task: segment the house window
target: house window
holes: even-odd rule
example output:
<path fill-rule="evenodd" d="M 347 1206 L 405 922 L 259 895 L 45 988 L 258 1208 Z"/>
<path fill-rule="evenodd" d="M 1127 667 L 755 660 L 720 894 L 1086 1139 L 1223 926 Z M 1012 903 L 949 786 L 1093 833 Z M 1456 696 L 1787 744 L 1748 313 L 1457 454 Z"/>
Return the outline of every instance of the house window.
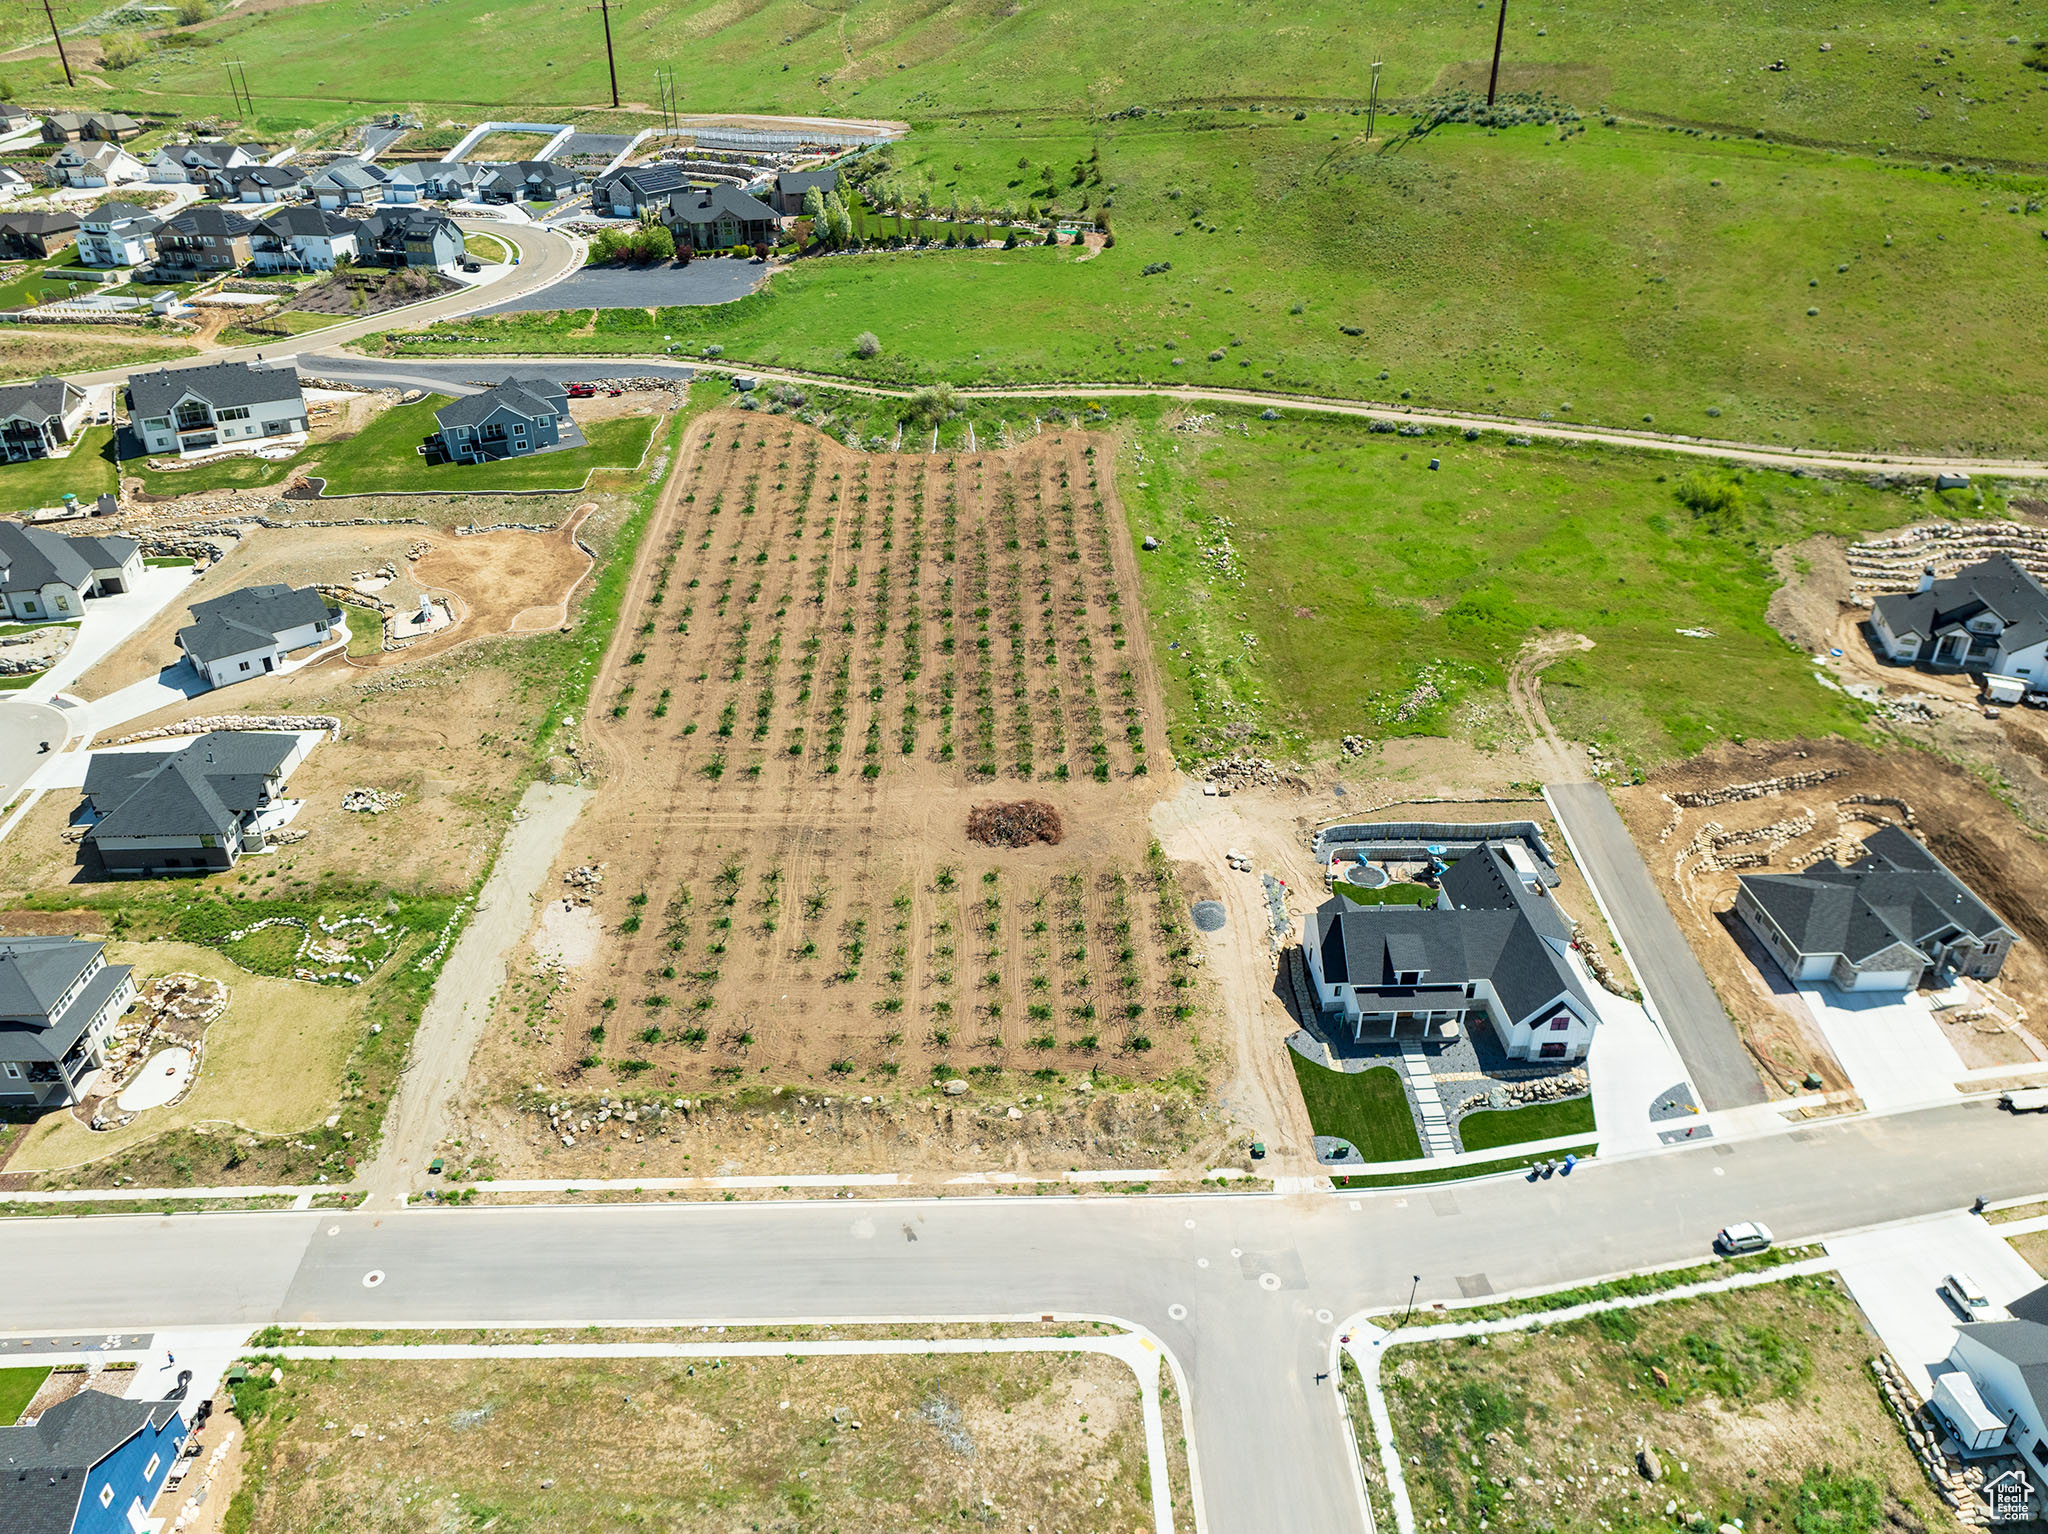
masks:
<path fill-rule="evenodd" d="M 246 419 L 250 414 L 250 407 L 230 407 L 220 410 L 217 414 L 217 419 L 223 421 L 230 421 Z"/>
<path fill-rule="evenodd" d="M 113 1486 L 109 1483 L 103 1486 L 99 1499 L 102 1508 L 109 1508 L 114 1498 Z"/>
<path fill-rule="evenodd" d="M 145 1482 L 154 1478 L 161 1464 L 161 1455 L 153 1455 L 145 1467 L 144 1476 Z"/>
<path fill-rule="evenodd" d="M 1550 1027 L 1552 1031 L 1563 1031 L 1568 1029 L 1570 1025 L 1570 1018 L 1561 1015 L 1554 1018 L 1551 1022 Z"/>
<path fill-rule="evenodd" d="M 181 403 L 176 409 L 176 420 L 180 431 L 204 428 L 213 422 L 208 406 L 202 401 L 188 400 Z"/>
<path fill-rule="evenodd" d="M 239 666 L 240 671 L 247 672 L 251 670 L 251 663 L 247 661 L 242 661 Z"/>
<path fill-rule="evenodd" d="M 0 1074 L 4 1074 L 7 1078 L 17 1080 L 22 1079 L 22 1072 L 19 1064 L 12 1062 L 0 1063 Z"/>

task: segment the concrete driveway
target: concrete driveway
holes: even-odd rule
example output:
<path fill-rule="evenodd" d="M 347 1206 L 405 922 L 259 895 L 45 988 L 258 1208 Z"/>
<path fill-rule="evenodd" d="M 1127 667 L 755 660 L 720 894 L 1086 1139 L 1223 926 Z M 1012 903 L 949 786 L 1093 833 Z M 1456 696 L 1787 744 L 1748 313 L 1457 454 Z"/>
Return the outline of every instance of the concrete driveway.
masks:
<path fill-rule="evenodd" d="M 190 567 L 145 567 L 133 591 L 89 600 L 74 643 L 57 664 L 17 695 L 25 701 L 47 702 L 76 681 L 180 597 L 196 577 Z"/>
<path fill-rule="evenodd" d="M 1931 1388 L 1931 1375 L 1947 1357 L 1962 1317 L 1939 1291 L 1946 1274 L 1960 1270 L 1972 1277 L 1994 1304 L 2007 1305 L 2043 1282 L 1999 1233 L 2001 1228 L 1964 1212 L 1954 1213 L 1827 1240 L 1827 1250 L 1838 1260 L 1844 1280 L 1889 1351 L 1924 1397 Z"/>
<path fill-rule="evenodd" d="M 1870 1112 L 1881 1113 L 1954 1101 L 1954 1084 L 1967 1068 L 1944 1036 L 1927 1003 L 1915 993 L 1848 993 L 1825 984 L 1806 984 L 1798 988 L 1828 1045 Z"/>

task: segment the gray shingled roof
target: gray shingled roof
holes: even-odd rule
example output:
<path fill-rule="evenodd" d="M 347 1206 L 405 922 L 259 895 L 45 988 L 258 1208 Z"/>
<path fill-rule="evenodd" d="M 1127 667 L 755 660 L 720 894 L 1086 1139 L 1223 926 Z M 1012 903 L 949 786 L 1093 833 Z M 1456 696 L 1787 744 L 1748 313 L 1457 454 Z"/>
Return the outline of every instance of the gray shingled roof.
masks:
<path fill-rule="evenodd" d="M 249 652 L 275 642 L 276 635 L 333 615 L 327 600 L 314 588 L 296 588 L 274 583 L 246 587 L 190 606 L 196 622 L 177 631 L 177 642 L 185 654 L 200 662 L 211 661 Z"/>
<path fill-rule="evenodd" d="M 260 186 L 283 187 L 295 186 L 305 179 L 305 172 L 289 165 L 237 167 L 225 173 L 235 186 L 253 183 Z"/>
<path fill-rule="evenodd" d="M 718 183 L 706 189 L 675 193 L 667 201 L 672 214 L 680 221 L 692 224 L 711 223 L 723 215 L 742 222 L 775 220 L 779 217 L 773 208 L 728 183 Z"/>
<path fill-rule="evenodd" d="M 2008 555 L 1999 554 L 1934 583 L 1929 591 L 1885 594 L 1874 599 L 1873 606 L 1894 635 L 1931 639 L 1988 611 L 2002 619 L 2006 627 L 2000 643 L 2007 651 L 2029 647 L 2048 637 L 2048 589 Z"/>
<path fill-rule="evenodd" d="M 68 937 L 0 937 L 0 1014 L 15 1016 L 45 1016 L 102 950 L 99 943 Z"/>
<path fill-rule="evenodd" d="M 1863 841 L 1865 856 L 1846 868 L 1827 858 L 1796 874 L 1742 875 L 1739 882 L 1801 954 L 1843 954 L 1853 963 L 1863 962 L 1900 943 L 1921 951 L 1949 928 L 1959 928 L 1982 940 L 2013 935 L 2006 925 L 1922 845 L 1896 827 L 1884 827 Z"/>
<path fill-rule="evenodd" d="M 1968 1323 L 1959 1328 L 1959 1332 L 2014 1365 L 2033 1401 L 2036 1420 L 2048 1419 L 2048 1325 L 2037 1319 L 2017 1318 L 2022 1306 L 2033 1306 L 2043 1292 L 2038 1289 L 2008 1309 L 2016 1319 Z"/>
<path fill-rule="evenodd" d="M 383 185 L 389 178 L 381 168 L 344 156 L 311 173 L 308 179 L 317 182 L 325 182 L 340 188 L 361 190 Z"/>
<path fill-rule="evenodd" d="M 817 188 L 821 195 L 836 189 L 839 180 L 838 171 L 831 169 L 798 172 L 785 171 L 777 174 L 776 188 L 779 195 L 787 196 L 791 195 L 800 196 L 812 187 Z"/>
<path fill-rule="evenodd" d="M 508 378 L 496 386 L 479 393 L 455 399 L 435 412 L 437 423 L 443 428 L 480 425 L 501 407 L 531 420 L 544 415 L 563 415 L 566 411 L 566 391 L 562 386 L 540 378 Z"/>
<path fill-rule="evenodd" d="M 80 221 L 76 214 L 68 212 L 51 212 L 25 211 L 0 216 L 0 229 L 22 235 L 45 236 L 72 231 L 80 227 Z"/>
<path fill-rule="evenodd" d="M 62 378 L 54 375 L 47 375 L 29 384 L 0 387 L 0 418 L 18 416 L 34 422 L 44 422 L 61 416 L 67 407 L 69 395 L 82 392 Z"/>
<path fill-rule="evenodd" d="M 1351 984 L 1368 1010 L 1377 995 L 1391 1005 L 1410 1004 L 1410 990 L 1397 981 L 1399 973 L 1420 971 L 1422 987 L 1458 987 L 1482 979 L 1491 983 L 1512 1020 L 1524 1019 L 1562 994 L 1569 994 L 1591 1015 L 1595 1010 L 1564 954 L 1570 943 L 1570 928 L 1549 898 L 1525 890 L 1498 848 L 1490 844 L 1457 859 L 1439 886 L 1452 903 L 1448 910 L 1393 905 L 1358 907 L 1338 896 L 1318 908 L 1314 936 L 1326 980 Z"/>
<path fill-rule="evenodd" d="M 263 228 L 278 236 L 336 236 L 353 232 L 357 226 L 355 222 L 310 203 L 292 203 L 281 206 L 258 221 Z"/>
<path fill-rule="evenodd" d="M 94 569 L 116 569 L 125 564 L 141 547 L 136 540 L 116 535 L 96 536 L 76 536 L 65 539 L 71 548 Z"/>
<path fill-rule="evenodd" d="M 90 584 L 92 569 L 85 554 L 66 539 L 44 530 L 8 520 L 0 520 L 0 591 L 34 591 L 55 581 L 78 589 Z"/>
<path fill-rule="evenodd" d="M 262 807 L 265 784 L 296 746 L 295 736 L 269 732 L 216 731 L 198 737 L 176 752 L 99 753 L 89 762 L 84 795 L 99 818 L 87 831 L 87 841 L 111 837 L 227 835 L 241 818 Z"/>
<path fill-rule="evenodd" d="M 187 393 L 195 394 L 215 407 L 262 404 L 288 398 L 302 401 L 295 368 L 289 365 L 261 368 L 237 361 L 129 375 L 128 386 L 131 414 L 137 417 L 168 414 Z"/>
<path fill-rule="evenodd" d="M 152 216 L 148 209 L 124 200 L 117 200 L 105 204 L 85 214 L 81 222 L 90 226 L 109 228 L 121 223 L 137 220 L 150 220 Z"/>
<path fill-rule="evenodd" d="M 87 1389 L 46 1410 L 34 1426 L 0 1426 L 0 1466 L 6 1473 L 0 1484 L 0 1530 L 6 1534 L 70 1534 L 92 1468 L 145 1428 L 164 1428 L 178 1412 L 177 1402 L 133 1402 L 103 1391 Z"/>
<path fill-rule="evenodd" d="M 211 236 L 218 239 L 231 239 L 249 235 L 255 227 L 254 222 L 244 215 L 216 205 L 206 204 L 190 208 L 170 218 L 163 226 L 185 235 Z"/>

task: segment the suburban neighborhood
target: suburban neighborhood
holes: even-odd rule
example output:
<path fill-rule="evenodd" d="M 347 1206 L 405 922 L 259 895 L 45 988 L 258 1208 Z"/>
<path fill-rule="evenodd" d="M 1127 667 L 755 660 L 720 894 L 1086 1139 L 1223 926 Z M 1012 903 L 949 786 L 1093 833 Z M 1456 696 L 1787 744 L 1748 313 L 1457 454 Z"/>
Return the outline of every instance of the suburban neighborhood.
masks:
<path fill-rule="evenodd" d="M 302 1534 L 329 1528 L 1006 1529 L 1169 1534 L 1905 1534 L 2048 1525 L 2048 375 L 2038 345 L 2048 45 L 2034 19 L 1845 1 L 1822 16 L 1299 5 L 580 9 L 188 5 L 14 14 L 0 101 L 0 988 L 0 1532 Z"/>

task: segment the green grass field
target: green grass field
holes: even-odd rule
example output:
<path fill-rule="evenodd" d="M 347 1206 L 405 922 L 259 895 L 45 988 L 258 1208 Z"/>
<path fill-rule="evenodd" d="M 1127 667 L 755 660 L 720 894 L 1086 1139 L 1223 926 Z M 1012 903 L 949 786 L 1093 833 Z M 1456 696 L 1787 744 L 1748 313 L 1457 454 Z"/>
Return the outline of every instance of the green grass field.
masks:
<path fill-rule="evenodd" d="M 1469 1152 L 1567 1136 L 1592 1134 L 1597 1126 L 1591 1096 L 1551 1103 L 1542 1103 L 1516 1109 L 1482 1110 L 1465 1115 L 1458 1123 L 1458 1133 L 1463 1149 Z"/>
<path fill-rule="evenodd" d="M 1393 1067 L 1378 1067 L 1360 1072 L 1336 1072 L 1314 1064 L 1289 1049 L 1289 1054 L 1315 1134 L 1348 1139 L 1366 1162 L 1384 1162 L 1419 1158 L 1422 1154 L 1420 1139 L 1401 1082 Z"/>
<path fill-rule="evenodd" d="M 1586 634 L 1596 647 L 1554 664 L 1544 675 L 1544 700 L 1562 732 L 1644 764 L 1732 739 L 1861 733 L 1862 706 L 1814 681 L 1812 664 L 1765 620 L 1775 578 L 1768 551 L 1816 533 L 1850 536 L 1917 518 L 1979 515 L 1973 492 L 1903 493 L 1767 471 L 1728 476 L 1653 453 L 1556 445 L 1514 446 L 1500 433 L 1469 440 L 1447 428 L 1421 438 L 1371 432 L 1362 421 L 1288 414 L 1272 422 L 1226 407 L 1196 433 L 1145 424 L 1127 444 L 1117 478 L 1133 539 L 1157 534 L 1164 547 L 1138 556 L 1176 750 L 1185 760 L 1245 742 L 1288 750 L 1345 735 L 1456 734 L 1484 748 L 1520 735 L 1504 695 L 1506 669 L 1530 635 L 1555 629 Z M 1161 420 L 1159 408 L 1116 405 L 1113 417 Z"/>
<path fill-rule="evenodd" d="M 61 459 L 44 458 L 21 463 L 0 464 L 0 514 L 12 514 L 59 504 L 66 493 L 74 494 L 82 501 L 91 501 L 101 493 L 116 488 L 113 453 L 114 427 L 102 425 L 84 428 L 70 454 Z"/>
<path fill-rule="evenodd" d="M 966 113 L 993 119 L 1049 111 L 1072 115 L 1185 102 L 1275 108 L 1363 104 L 1369 60 L 1384 60 L 1383 94 L 1396 101 L 1482 78 L 1493 40 L 1494 8 L 1480 0 L 1452 6 L 1405 0 L 1366 10 L 1328 0 L 1069 0 L 1066 4 L 909 0 L 821 6 L 801 0 L 659 0 L 614 28 L 620 81 L 642 97 L 653 65 L 689 58 L 682 108 L 937 119 Z M 1691 0 L 1650 8 L 1620 0 L 1520 8 L 1509 17 L 1504 79 L 1510 89 L 1546 89 L 1581 106 L 1952 158 L 2043 159 L 2042 80 L 2020 62 L 2043 28 L 2038 10 L 2008 5 L 1903 7 L 1880 0 Z M 265 113 L 314 117 L 388 104 L 465 103 L 461 120 L 511 116 L 499 107 L 601 101 L 607 80 L 599 17 L 549 6 L 442 0 L 431 8 L 320 4 L 258 14 L 231 12 L 179 36 L 179 47 L 109 76 L 115 104 L 188 114 L 221 94 L 220 58 L 245 59 Z M 53 59 L 35 61 L 16 91 L 57 76 Z M 40 17 L 10 21 L 24 40 Z M 70 0 L 61 9 L 84 16 L 94 7 Z"/>
<path fill-rule="evenodd" d="M 134 460 L 128 472 L 139 474 L 152 493 L 181 494 L 230 487 L 254 487 L 282 482 L 303 465 L 325 480 L 326 493 L 333 495 L 404 491 L 469 493 L 580 488 L 593 470 L 630 467 L 642 458 L 657 419 L 652 416 L 619 418 L 597 422 L 585 428 L 587 447 L 508 460 L 496 464 L 427 466 L 415 450 L 436 428 L 434 409 L 450 401 L 438 395 L 382 413 L 361 433 L 344 441 L 315 444 L 278 463 L 243 456 L 166 472 L 150 471 Z"/>
<path fill-rule="evenodd" d="M 11 1367 L 0 1369 L 0 1425 L 13 1426 L 51 1372 L 47 1366 Z"/>
<path fill-rule="evenodd" d="M 764 293 L 714 308 L 606 311 L 594 319 L 537 314 L 448 321 L 438 328 L 511 351 L 654 351 L 719 343 L 730 358 L 892 383 L 1129 382 L 1221 385 L 1856 450 L 2031 452 L 2048 445 L 2048 421 L 2031 403 L 2048 391 L 2048 352 L 2008 344 L 2031 322 L 2045 254 L 2042 177 L 1970 176 L 1733 138 L 1697 138 L 1637 128 L 1447 127 L 1400 149 L 1365 151 L 1348 116 L 1274 121 L 1209 111 L 1106 125 L 929 127 L 909 141 L 894 176 L 939 200 L 1022 201 L 1047 165 L 1070 196 L 1109 197 L 1116 247 L 1086 261 L 1072 248 L 835 256 L 780 271 Z M 1102 184 L 1071 188 L 1072 165 L 1099 147 Z M 852 353 L 863 330 L 883 343 L 871 361 Z"/>

